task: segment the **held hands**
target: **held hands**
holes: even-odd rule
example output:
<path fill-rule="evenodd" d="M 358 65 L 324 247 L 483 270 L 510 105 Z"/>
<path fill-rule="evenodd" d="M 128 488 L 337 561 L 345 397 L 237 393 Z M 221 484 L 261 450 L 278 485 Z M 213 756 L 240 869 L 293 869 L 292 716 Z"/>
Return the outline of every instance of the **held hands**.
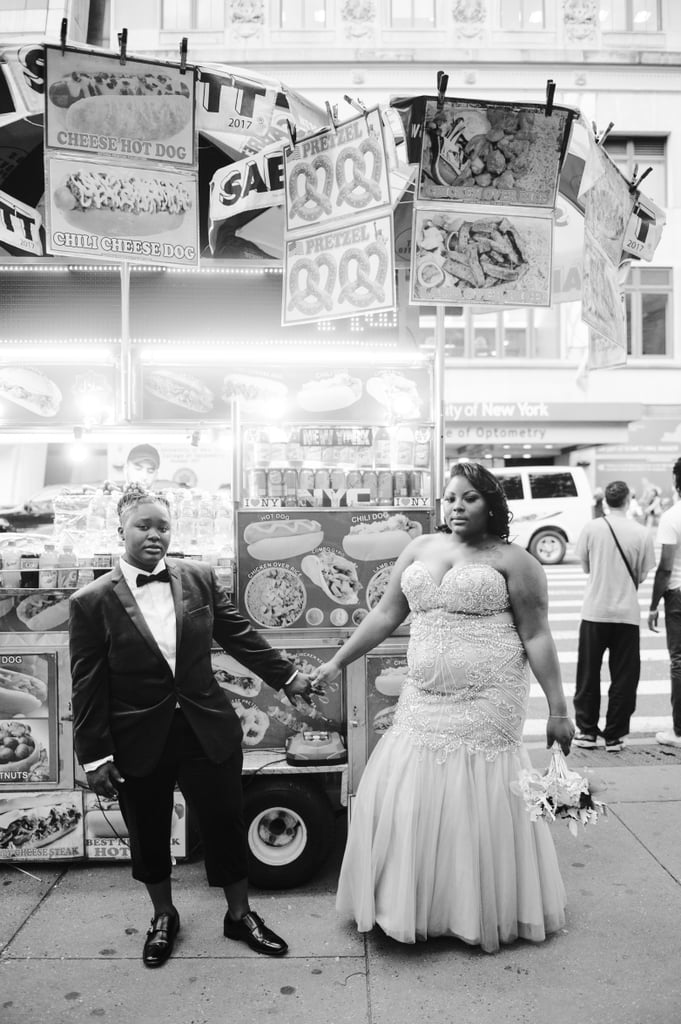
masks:
<path fill-rule="evenodd" d="M 293 680 L 283 688 L 285 694 L 292 705 L 297 706 L 299 698 L 304 703 L 311 707 L 310 695 L 323 693 L 323 687 L 310 675 L 305 674 L 299 671 Z"/>
<path fill-rule="evenodd" d="M 648 628 L 655 633 L 659 632 L 658 626 L 659 614 L 658 609 L 649 611 L 648 618 Z"/>
<path fill-rule="evenodd" d="M 109 798 L 117 798 L 117 787 L 125 781 L 113 761 L 108 761 L 99 766 L 96 770 L 87 772 L 87 778 L 88 784 L 91 790 L 98 795 Z"/>
<path fill-rule="evenodd" d="M 574 724 L 569 716 L 550 716 L 547 722 L 546 732 L 547 740 L 547 748 L 551 748 L 554 743 L 558 744 L 565 755 L 569 754 L 573 737 L 575 733 L 575 728 Z"/>
<path fill-rule="evenodd" d="M 313 674 L 314 683 L 322 688 L 335 680 L 341 674 L 341 668 L 337 666 L 333 658 L 329 662 L 319 665 L 315 670 Z"/>

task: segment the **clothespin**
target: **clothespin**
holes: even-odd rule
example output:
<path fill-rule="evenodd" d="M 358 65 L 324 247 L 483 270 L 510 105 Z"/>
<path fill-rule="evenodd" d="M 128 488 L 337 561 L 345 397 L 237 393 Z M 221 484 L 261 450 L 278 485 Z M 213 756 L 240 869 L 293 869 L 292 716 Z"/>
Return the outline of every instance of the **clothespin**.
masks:
<path fill-rule="evenodd" d="M 346 94 L 344 97 L 345 101 L 350 105 L 357 111 L 366 115 L 368 111 L 367 108 L 361 100 L 357 99 L 353 99 Z"/>
<path fill-rule="evenodd" d="M 638 177 L 638 164 L 635 164 L 632 179 L 629 188 L 630 192 L 638 192 L 641 182 L 652 172 L 653 168 L 649 167 Z"/>
<path fill-rule="evenodd" d="M 61 49 L 62 56 L 64 56 L 66 47 L 67 34 L 68 24 L 68 18 L 62 18 L 61 23 L 60 35 Z"/>
<path fill-rule="evenodd" d="M 546 84 L 546 93 L 545 116 L 550 117 L 553 111 L 553 105 L 556 86 L 555 82 L 553 80 L 549 79 Z"/>
<path fill-rule="evenodd" d="M 287 118 L 286 122 L 288 129 L 291 146 L 291 150 L 294 149 L 297 143 L 297 130 L 295 125 Z"/>
<path fill-rule="evenodd" d="M 121 32 L 118 33 L 118 41 L 120 49 L 120 64 L 125 66 L 126 60 L 127 38 L 127 28 L 123 28 Z"/>
<path fill-rule="evenodd" d="M 334 133 L 336 133 L 337 127 L 336 121 L 337 115 L 337 108 L 332 109 L 328 99 L 325 104 L 329 121 Z M 334 114 L 334 109 L 335 110 L 336 117 Z"/>
<path fill-rule="evenodd" d="M 188 37 L 182 37 L 180 44 L 180 73 L 184 75 L 186 73 L 186 69 L 188 46 Z"/>
<path fill-rule="evenodd" d="M 441 109 L 443 105 L 448 84 L 448 76 L 445 72 L 441 70 L 437 72 L 437 110 Z"/>
<path fill-rule="evenodd" d="M 611 131 L 614 126 L 614 122 L 610 122 L 606 128 L 603 132 L 598 141 L 598 145 L 602 146 L 609 135 Z"/>

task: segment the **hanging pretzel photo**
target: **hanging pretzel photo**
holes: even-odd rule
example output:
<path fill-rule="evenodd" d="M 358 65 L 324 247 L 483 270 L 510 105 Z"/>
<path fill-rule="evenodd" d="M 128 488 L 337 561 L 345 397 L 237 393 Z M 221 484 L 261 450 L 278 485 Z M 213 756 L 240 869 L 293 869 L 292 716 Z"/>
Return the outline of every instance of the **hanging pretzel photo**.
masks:
<path fill-rule="evenodd" d="M 382 193 L 380 181 L 383 163 L 381 148 L 374 138 L 366 138 L 357 146 L 347 146 L 338 155 L 335 172 L 339 191 L 336 202 L 339 207 L 344 203 L 355 209 L 363 209 L 373 200 L 380 203 Z M 351 165 L 351 179 L 347 180 L 347 169 L 348 161 Z M 371 162 L 371 173 L 367 173 L 367 156 Z"/>
<path fill-rule="evenodd" d="M 324 310 L 330 312 L 333 305 L 332 295 L 336 280 L 336 261 L 332 255 L 322 254 L 313 258 L 303 257 L 295 261 L 290 268 L 288 279 L 288 287 L 289 297 L 288 310 L 296 309 L 306 316 L 316 316 Z M 321 284 L 323 270 L 326 270 L 325 283 Z"/>
<path fill-rule="evenodd" d="M 349 302 L 358 309 L 385 302 L 385 291 L 383 286 L 386 278 L 388 263 L 388 256 L 383 240 L 370 242 L 363 250 L 357 247 L 347 250 L 341 258 L 339 268 L 339 280 L 341 287 L 338 301 Z M 372 276 L 372 255 L 376 261 L 376 273 Z M 351 277 L 353 267 L 354 273 Z"/>
<path fill-rule="evenodd" d="M 330 198 L 334 179 L 332 161 L 328 156 L 319 153 L 310 164 L 301 161 L 294 166 L 290 174 L 289 183 L 290 217 L 296 216 L 308 222 L 316 221 L 323 213 L 330 215 L 332 211 L 332 204 Z M 302 195 L 299 190 L 299 181 L 302 177 L 304 181 L 304 190 Z M 321 190 L 319 184 L 319 171 L 322 172 Z"/>

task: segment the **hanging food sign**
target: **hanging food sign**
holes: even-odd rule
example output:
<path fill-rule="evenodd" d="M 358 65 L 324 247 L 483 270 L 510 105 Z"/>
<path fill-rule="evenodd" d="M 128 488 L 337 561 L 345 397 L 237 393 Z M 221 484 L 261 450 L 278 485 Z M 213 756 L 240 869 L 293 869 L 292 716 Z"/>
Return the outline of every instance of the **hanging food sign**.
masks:
<path fill-rule="evenodd" d="M 627 343 L 626 334 L 626 315 L 619 287 L 619 270 L 626 233 L 635 205 L 635 192 L 603 148 L 592 137 L 579 195 L 584 201 L 585 215 L 583 272 L 582 318 L 593 330 L 590 346 L 590 366 L 620 365 L 626 362 Z"/>
<path fill-rule="evenodd" d="M 458 201 L 554 209 L 561 164 L 567 145 L 573 112 L 554 108 L 547 117 L 543 105 L 499 103 L 453 99 L 443 101 L 429 100 L 426 104 L 417 198 L 432 200 L 450 199 Z"/>
<path fill-rule="evenodd" d="M 284 150 L 284 176 L 286 233 L 282 324 L 318 321 L 395 308 L 394 248 L 388 164 L 380 112 L 376 109 L 298 141 Z"/>
<path fill-rule="evenodd" d="M 415 209 L 414 229 L 412 297 L 419 303 L 518 305 L 546 306 L 550 304 L 552 244 L 552 219 L 544 217 L 522 217 L 514 210 L 495 209 L 492 216 L 477 207 L 439 203 L 420 206 Z"/>
<path fill-rule="evenodd" d="M 308 231 L 314 226 L 323 226 L 390 205 L 388 170 L 380 113 L 375 109 L 325 131 L 307 137 L 285 151 L 286 225 L 289 232 L 301 229 Z"/>
<path fill-rule="evenodd" d="M 96 54 L 86 51 L 46 45 L 45 143 L 47 149 L 127 159 L 148 160 L 190 167 L 197 165 L 197 152 L 194 112 L 195 68 L 125 57 L 123 64 L 118 54 Z"/>

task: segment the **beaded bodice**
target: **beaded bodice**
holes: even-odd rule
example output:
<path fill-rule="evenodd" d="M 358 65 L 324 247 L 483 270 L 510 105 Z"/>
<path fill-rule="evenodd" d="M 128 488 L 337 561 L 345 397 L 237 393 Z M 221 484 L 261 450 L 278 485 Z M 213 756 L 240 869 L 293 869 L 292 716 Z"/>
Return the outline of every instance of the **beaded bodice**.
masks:
<path fill-rule="evenodd" d="M 491 759 L 502 751 L 520 744 L 529 688 L 525 651 L 512 620 L 499 614 L 511 610 L 505 578 L 487 563 L 471 563 L 451 568 L 438 584 L 423 563 L 416 561 L 404 570 L 401 586 L 413 613 L 407 657 L 409 672 L 397 706 L 393 729 L 409 735 L 413 742 L 438 751 L 442 758 L 462 745 Z"/>

